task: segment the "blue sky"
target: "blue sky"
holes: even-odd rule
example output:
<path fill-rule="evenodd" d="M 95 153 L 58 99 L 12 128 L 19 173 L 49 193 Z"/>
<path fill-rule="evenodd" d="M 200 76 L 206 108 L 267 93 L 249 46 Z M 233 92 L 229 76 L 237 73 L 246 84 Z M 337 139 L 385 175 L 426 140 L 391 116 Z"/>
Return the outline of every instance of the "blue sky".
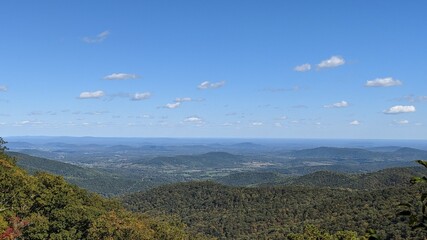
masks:
<path fill-rule="evenodd" d="M 210 137 L 323 138 L 425 139 L 427 134 L 427 34 L 425 30 L 427 2 L 422 1 L 221 1 L 0 1 L 0 136 L 32 135 L 150 137 Z"/>

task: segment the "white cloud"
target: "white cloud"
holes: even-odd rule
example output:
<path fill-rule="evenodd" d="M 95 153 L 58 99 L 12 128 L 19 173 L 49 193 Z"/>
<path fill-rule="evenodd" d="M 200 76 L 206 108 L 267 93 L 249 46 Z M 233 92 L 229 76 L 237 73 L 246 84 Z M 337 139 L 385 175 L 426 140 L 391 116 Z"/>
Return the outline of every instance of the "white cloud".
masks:
<path fill-rule="evenodd" d="M 361 124 L 360 121 L 356 120 L 353 121 L 348 124 L 352 125 L 356 125 L 354 126 L 359 125 Z"/>
<path fill-rule="evenodd" d="M 122 80 L 133 79 L 137 79 L 139 76 L 135 74 L 123 73 L 113 73 L 104 77 L 105 80 Z"/>
<path fill-rule="evenodd" d="M 203 119 L 199 117 L 195 116 L 190 116 L 192 117 L 188 117 L 183 121 L 189 123 L 194 123 L 199 124 L 203 123 Z"/>
<path fill-rule="evenodd" d="M 252 122 L 252 124 L 251 122 L 252 126 L 262 126 L 263 124 L 263 122 Z"/>
<path fill-rule="evenodd" d="M 349 105 L 349 103 L 345 101 L 341 101 L 341 102 L 334 103 L 329 105 L 324 105 L 325 108 L 341 108 L 348 107 Z"/>
<path fill-rule="evenodd" d="M 341 65 L 345 64 L 345 60 L 342 57 L 338 56 L 332 56 L 332 57 L 326 60 L 324 60 L 317 65 L 318 68 L 330 68 L 337 67 Z"/>
<path fill-rule="evenodd" d="M 398 80 L 392 78 L 392 77 L 389 77 L 385 78 L 375 78 L 377 79 L 367 81 L 365 85 L 367 87 L 388 87 L 402 85 L 402 82 Z"/>
<path fill-rule="evenodd" d="M 173 103 L 169 103 L 164 106 L 164 108 L 173 109 L 178 108 L 181 104 L 180 102 L 177 102 Z"/>
<path fill-rule="evenodd" d="M 215 88 L 213 89 L 223 87 L 225 85 L 225 81 L 219 81 L 221 82 L 212 83 L 210 84 L 210 88 Z"/>
<path fill-rule="evenodd" d="M 40 125 L 44 124 L 43 122 L 39 121 L 24 120 L 19 122 L 18 122 L 14 124 L 14 126 L 18 126 L 31 125 Z"/>
<path fill-rule="evenodd" d="M 151 93 L 149 92 L 144 92 L 142 93 L 136 93 L 132 96 L 131 100 L 132 100 L 136 101 L 143 100 L 147 99 L 151 97 Z"/>
<path fill-rule="evenodd" d="M 89 115 L 102 115 L 110 112 L 106 111 L 88 111 L 90 112 L 85 112 L 82 114 Z"/>
<path fill-rule="evenodd" d="M 410 105 L 408 106 L 401 105 L 397 105 L 392 107 L 387 110 L 384 111 L 385 114 L 395 114 L 406 113 L 415 112 L 416 110 L 415 106 Z"/>
<path fill-rule="evenodd" d="M 303 64 L 295 67 L 294 70 L 298 72 L 303 72 L 311 70 L 311 65 L 307 63 L 305 64 Z"/>
<path fill-rule="evenodd" d="M 400 98 L 396 98 L 395 100 L 400 101 L 417 102 L 420 102 L 427 101 L 427 96 L 423 96 L 407 95 L 409 96 L 405 96 Z"/>
<path fill-rule="evenodd" d="M 199 84 L 198 88 L 201 89 L 214 89 L 223 87 L 225 85 L 225 81 L 216 82 L 214 83 L 210 83 L 209 81 L 205 81 L 200 84 Z"/>
<path fill-rule="evenodd" d="M 88 92 L 82 92 L 79 96 L 80 99 L 89 99 L 100 98 L 104 96 L 105 94 L 104 92 L 99 90 L 100 91 Z"/>
<path fill-rule="evenodd" d="M 200 89 L 205 89 L 209 88 L 210 84 L 209 81 L 205 81 L 201 83 L 198 87 Z"/>
<path fill-rule="evenodd" d="M 279 118 L 282 120 L 286 120 L 288 117 L 285 115 L 284 115 Z"/>
<path fill-rule="evenodd" d="M 6 92 L 7 91 L 7 87 L 2 85 L 0 85 L 0 92 Z"/>
<path fill-rule="evenodd" d="M 193 101 L 193 99 L 189 97 L 185 97 L 181 98 L 177 98 L 176 97 L 175 102 L 189 102 Z"/>
<path fill-rule="evenodd" d="M 275 128 L 276 127 L 280 127 L 279 128 L 283 127 L 283 124 L 279 122 L 278 122 L 274 123 Z"/>
<path fill-rule="evenodd" d="M 83 40 L 84 42 L 89 43 L 98 43 L 104 41 L 110 34 L 110 33 L 107 29 L 107 31 L 102 32 L 97 35 L 94 37 L 84 37 Z"/>
<path fill-rule="evenodd" d="M 409 124 L 409 121 L 407 120 L 401 120 L 399 121 L 395 121 L 396 123 L 402 125 Z"/>

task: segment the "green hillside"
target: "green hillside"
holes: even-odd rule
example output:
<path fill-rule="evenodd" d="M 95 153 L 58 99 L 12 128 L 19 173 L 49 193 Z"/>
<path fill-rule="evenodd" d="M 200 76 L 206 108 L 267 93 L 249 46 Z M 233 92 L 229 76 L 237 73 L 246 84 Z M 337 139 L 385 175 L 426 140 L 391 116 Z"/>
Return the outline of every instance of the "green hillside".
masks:
<path fill-rule="evenodd" d="M 48 159 L 44 158 L 36 157 L 21 153 L 15 152 L 7 152 L 7 154 L 17 160 L 16 164 L 31 173 L 42 172 L 47 172 L 65 177 L 71 179 L 81 179 L 99 177 L 106 173 L 93 170 L 89 169 L 70 164 Z"/>
<path fill-rule="evenodd" d="M 32 174 L 39 172 L 45 172 L 62 176 L 68 182 L 88 190 L 94 192 L 107 196 L 117 195 L 132 192 L 139 191 L 153 187 L 157 185 L 162 181 L 167 182 L 167 180 L 161 180 L 157 179 L 154 181 L 148 181 L 142 182 L 140 178 L 126 173 L 122 173 L 118 170 L 113 172 L 99 169 L 85 168 L 70 164 L 44 158 L 36 157 L 25 154 L 13 152 L 7 152 L 8 155 L 17 159 L 16 164 L 27 171 Z"/>
<path fill-rule="evenodd" d="M 105 199 L 95 194 L 86 191 L 65 182 L 63 178 L 45 173 L 39 173 L 33 176 L 16 166 L 15 161 L 10 157 L 6 156 L 0 147 L 0 239 L 68 239 L 72 240 L 79 239 L 188 239 L 199 238 L 191 236 L 185 232 L 185 225 L 176 220 L 160 215 L 153 217 L 132 213 L 123 209 L 119 203 Z"/>
<path fill-rule="evenodd" d="M 277 173 L 269 172 L 262 172 L 249 171 L 245 172 L 233 173 L 232 174 L 222 177 L 214 179 L 214 181 L 225 185 L 236 186 L 256 186 L 264 184 L 275 184 L 289 178 L 287 178 Z"/>
<path fill-rule="evenodd" d="M 317 187 L 344 188 L 366 190 L 382 189 L 392 187 L 399 187 L 410 186 L 409 179 L 412 177 L 425 175 L 425 170 L 420 167 L 406 167 L 402 168 L 389 168 L 374 172 L 362 174 L 352 174 L 329 171 L 319 171 L 301 176 L 292 176 L 280 174 L 273 172 L 264 171 L 260 172 L 250 171 L 246 172 L 234 173 L 226 176 L 213 179 L 213 181 L 226 185 L 233 186 L 259 187 L 268 186 L 287 186 L 292 185 L 296 186 Z"/>
<path fill-rule="evenodd" d="M 384 239 L 421 239 L 427 236 L 427 232 L 419 231 L 412 231 L 408 225 L 400 221 L 396 216 L 398 204 L 402 202 L 411 202 L 422 190 L 418 187 L 397 187 L 378 190 L 355 190 L 297 186 L 246 188 L 225 186 L 210 182 L 191 182 L 164 186 L 142 193 L 131 194 L 124 197 L 123 201 L 129 209 L 141 212 L 151 211 L 161 214 L 178 214 L 194 233 L 199 232 L 221 239 L 284 239 L 287 234 L 302 232 L 305 226 L 312 225 L 330 232 L 336 232 L 340 230 L 352 230 L 362 236 L 370 229 L 375 229 Z"/>

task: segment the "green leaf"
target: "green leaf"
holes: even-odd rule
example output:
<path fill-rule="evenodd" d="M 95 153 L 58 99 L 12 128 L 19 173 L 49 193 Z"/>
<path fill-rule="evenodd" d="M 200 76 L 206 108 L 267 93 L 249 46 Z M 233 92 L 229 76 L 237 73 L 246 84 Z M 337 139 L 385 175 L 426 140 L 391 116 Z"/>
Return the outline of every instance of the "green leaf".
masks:
<path fill-rule="evenodd" d="M 412 205 L 408 203 L 401 203 L 397 206 L 401 207 L 405 207 L 412 208 Z"/>
<path fill-rule="evenodd" d="M 409 181 L 413 184 L 414 184 L 422 182 L 427 182 L 427 178 L 425 176 L 423 177 L 414 177 Z"/>

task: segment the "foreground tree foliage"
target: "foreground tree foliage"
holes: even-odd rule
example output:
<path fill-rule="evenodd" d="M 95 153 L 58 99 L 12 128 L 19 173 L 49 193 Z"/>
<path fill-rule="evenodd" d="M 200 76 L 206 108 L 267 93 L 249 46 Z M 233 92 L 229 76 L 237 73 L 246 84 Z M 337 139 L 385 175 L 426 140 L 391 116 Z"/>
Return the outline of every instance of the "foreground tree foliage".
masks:
<path fill-rule="evenodd" d="M 4 154 L 3 140 L 0 138 L 0 195 L 0 239 L 113 239 L 192 239 L 194 238 L 185 232 L 186 226 L 176 219 L 160 215 L 154 218 L 124 210 L 118 202 L 105 199 L 95 194 L 90 193 L 75 186 L 68 184 L 63 178 L 44 173 L 39 173 L 32 176 L 16 166 L 14 160 Z"/>

